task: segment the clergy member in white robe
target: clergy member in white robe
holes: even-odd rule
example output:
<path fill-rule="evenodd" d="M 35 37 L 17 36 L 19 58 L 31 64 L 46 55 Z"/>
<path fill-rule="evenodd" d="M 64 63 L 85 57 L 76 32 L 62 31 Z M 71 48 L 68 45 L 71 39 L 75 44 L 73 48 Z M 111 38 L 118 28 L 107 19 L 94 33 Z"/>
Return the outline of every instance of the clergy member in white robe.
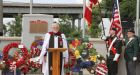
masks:
<path fill-rule="evenodd" d="M 44 74 L 45 75 L 52 75 L 52 52 L 48 52 L 48 50 L 46 49 L 51 48 L 67 48 L 68 50 L 68 47 L 65 35 L 63 33 L 59 32 L 59 24 L 57 23 L 53 23 L 52 26 L 52 32 L 49 32 L 45 34 L 44 42 L 43 44 L 41 53 L 39 57 L 40 64 L 42 64 L 42 71 Z M 69 58 L 68 51 L 67 49 L 66 51 L 61 53 L 60 56 L 60 71 L 61 69 L 60 75 L 65 75 L 64 72 L 64 64 L 68 62 L 68 56 Z"/>

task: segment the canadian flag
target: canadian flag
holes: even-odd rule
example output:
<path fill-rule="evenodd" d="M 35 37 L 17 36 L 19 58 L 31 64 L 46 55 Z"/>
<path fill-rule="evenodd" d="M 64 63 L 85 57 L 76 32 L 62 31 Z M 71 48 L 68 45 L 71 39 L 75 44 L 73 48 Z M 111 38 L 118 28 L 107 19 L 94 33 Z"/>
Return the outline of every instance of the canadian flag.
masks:
<path fill-rule="evenodd" d="M 84 16 L 85 22 L 88 26 L 90 28 L 91 27 L 92 19 L 92 7 L 97 4 L 98 4 L 98 0 L 86 0 L 85 3 L 86 1 L 85 5 L 85 9 Z"/>

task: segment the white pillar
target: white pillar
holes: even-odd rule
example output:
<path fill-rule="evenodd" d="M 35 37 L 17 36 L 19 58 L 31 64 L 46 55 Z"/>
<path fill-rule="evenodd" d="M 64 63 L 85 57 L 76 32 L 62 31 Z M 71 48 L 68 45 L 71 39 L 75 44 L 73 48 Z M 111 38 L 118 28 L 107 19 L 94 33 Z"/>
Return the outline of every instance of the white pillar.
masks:
<path fill-rule="evenodd" d="M 33 2 L 33 0 L 30 0 L 30 14 L 32 14 Z"/>
<path fill-rule="evenodd" d="M 85 22 L 84 17 L 86 4 L 86 0 L 83 0 L 83 39 L 85 36 Z"/>

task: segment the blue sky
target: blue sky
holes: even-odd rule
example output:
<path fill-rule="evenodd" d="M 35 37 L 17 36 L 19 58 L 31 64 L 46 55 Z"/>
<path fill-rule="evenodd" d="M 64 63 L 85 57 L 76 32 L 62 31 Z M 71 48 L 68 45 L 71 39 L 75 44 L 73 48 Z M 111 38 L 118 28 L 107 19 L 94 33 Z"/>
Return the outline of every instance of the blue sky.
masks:
<path fill-rule="evenodd" d="M 69 4 L 67 3 L 74 4 L 79 4 L 83 3 L 83 0 L 33 0 L 34 3 L 58 3 L 63 4 L 61 3 Z M 11 2 L 24 2 L 29 3 L 31 1 L 29 0 L 4 0 L 2 1 Z"/>

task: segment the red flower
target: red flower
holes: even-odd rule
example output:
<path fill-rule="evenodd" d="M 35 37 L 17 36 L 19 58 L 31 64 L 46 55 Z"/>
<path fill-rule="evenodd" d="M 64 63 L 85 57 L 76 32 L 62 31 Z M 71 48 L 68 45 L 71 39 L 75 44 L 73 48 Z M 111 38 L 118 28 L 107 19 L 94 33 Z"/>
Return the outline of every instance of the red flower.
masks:
<path fill-rule="evenodd" d="M 12 42 L 14 43 L 11 43 L 7 45 L 3 48 L 3 57 L 4 55 L 3 59 L 7 65 L 10 65 L 11 62 L 12 64 L 14 60 L 8 58 L 8 54 L 12 47 L 13 48 L 19 48 L 17 47 L 21 44 L 17 42 Z M 26 59 L 27 59 L 28 51 L 26 47 L 24 45 L 22 49 L 21 47 L 21 51 L 23 52 L 23 56 L 21 58 L 20 57 L 18 61 L 16 61 L 16 66 L 19 67 L 24 64 Z"/>
<path fill-rule="evenodd" d="M 73 47 L 76 47 L 80 45 L 81 43 L 81 41 L 77 39 L 73 40 L 72 43 Z"/>
<path fill-rule="evenodd" d="M 20 70 L 24 73 L 28 73 L 29 71 L 29 70 L 28 66 L 25 66 Z"/>
<path fill-rule="evenodd" d="M 30 47 L 31 49 L 29 56 L 29 59 L 32 58 L 39 56 L 41 52 L 41 50 L 42 49 L 38 48 L 38 46 L 42 46 L 42 43 L 39 43 L 44 41 L 41 39 L 39 40 L 37 40 L 32 43 Z M 30 68 L 39 68 L 42 67 L 38 65 L 41 65 L 39 63 L 28 60 L 28 64 L 30 65 Z"/>
<path fill-rule="evenodd" d="M 87 46 L 87 48 L 93 48 L 93 44 L 92 43 L 88 43 Z"/>
<path fill-rule="evenodd" d="M 70 73 L 66 73 L 65 75 L 70 75 Z"/>
<path fill-rule="evenodd" d="M 69 64 L 64 64 L 64 68 L 68 68 L 69 66 Z"/>

